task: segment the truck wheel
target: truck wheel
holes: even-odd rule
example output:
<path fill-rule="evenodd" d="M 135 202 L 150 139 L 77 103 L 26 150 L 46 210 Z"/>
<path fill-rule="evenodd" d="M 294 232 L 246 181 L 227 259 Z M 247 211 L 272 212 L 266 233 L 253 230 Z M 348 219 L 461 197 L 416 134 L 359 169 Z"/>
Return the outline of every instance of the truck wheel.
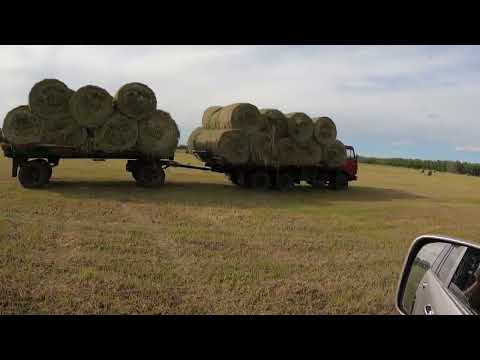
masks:
<path fill-rule="evenodd" d="M 312 187 L 316 189 L 321 189 L 325 187 L 325 184 L 323 180 L 318 179 L 315 179 L 308 181 L 308 184 Z"/>
<path fill-rule="evenodd" d="M 287 173 L 281 173 L 276 176 L 275 181 L 275 188 L 280 191 L 289 191 L 293 189 L 295 185 L 293 180 L 291 176 Z"/>
<path fill-rule="evenodd" d="M 247 186 L 253 188 L 261 190 L 265 190 L 269 189 L 270 185 L 270 178 L 267 172 L 266 172 L 262 170 L 258 170 L 250 173 L 247 177 Z"/>
<path fill-rule="evenodd" d="M 165 183 L 165 173 L 163 169 L 158 167 L 150 166 L 140 166 L 133 171 L 132 170 L 132 174 L 138 186 L 147 187 L 161 186 Z"/>
<path fill-rule="evenodd" d="M 41 161 L 33 160 L 21 166 L 18 175 L 19 181 L 23 187 L 28 188 L 39 188 L 43 186 L 48 183 L 51 173 L 51 168 L 49 164 L 45 161 Z"/>
<path fill-rule="evenodd" d="M 328 187 L 334 190 L 343 190 L 347 188 L 348 188 L 348 181 L 346 175 L 343 173 L 339 173 L 331 179 Z"/>

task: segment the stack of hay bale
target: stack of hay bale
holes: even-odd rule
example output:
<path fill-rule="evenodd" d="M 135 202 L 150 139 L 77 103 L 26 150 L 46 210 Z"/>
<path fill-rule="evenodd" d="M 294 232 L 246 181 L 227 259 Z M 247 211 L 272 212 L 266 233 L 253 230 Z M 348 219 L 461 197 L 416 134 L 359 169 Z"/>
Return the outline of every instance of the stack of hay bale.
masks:
<path fill-rule="evenodd" d="M 253 164 L 260 166 L 308 166 L 321 165 L 333 168 L 341 166 L 346 161 L 346 151 L 342 142 L 337 139 L 337 131 L 334 123 L 329 117 L 323 117 L 312 119 L 304 113 L 299 112 L 284 114 L 280 111 L 275 109 L 264 109 L 260 110 L 252 104 L 244 103 L 238 103 L 223 107 L 219 106 L 211 106 L 203 113 L 202 126 L 194 130 L 188 140 L 188 151 L 196 154 L 204 162 L 218 161 L 233 165 Z"/>
<path fill-rule="evenodd" d="M 121 87 L 114 97 L 98 86 L 88 85 L 74 91 L 70 89 L 61 81 L 54 79 L 45 79 L 34 85 L 29 94 L 29 105 L 19 106 L 10 111 L 4 120 L 3 133 L 6 141 L 14 145 L 32 145 L 45 144 L 71 147 L 85 154 L 98 153 L 110 155 L 133 151 L 141 153 L 146 156 L 167 157 L 173 155 L 178 143 L 179 131 L 175 122 L 168 113 L 157 109 L 157 101 L 154 92 L 146 85 L 139 83 L 130 83 Z"/>

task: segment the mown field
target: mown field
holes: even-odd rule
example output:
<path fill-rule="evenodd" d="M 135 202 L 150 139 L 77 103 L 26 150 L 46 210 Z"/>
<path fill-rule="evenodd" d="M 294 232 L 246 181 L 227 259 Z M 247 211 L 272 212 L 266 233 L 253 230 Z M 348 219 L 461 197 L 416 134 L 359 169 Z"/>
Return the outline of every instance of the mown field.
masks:
<path fill-rule="evenodd" d="M 60 163 L 49 186 L 41 190 L 25 190 L 10 175 L 10 161 L 1 156 L 0 164 L 0 314 L 138 314 L 394 314 L 394 296 L 400 268 L 411 241 L 422 233 L 438 233 L 474 240 L 480 239 L 480 178 L 442 173 L 429 177 L 415 170 L 373 165 L 360 165 L 359 180 L 346 192 L 321 191 L 302 186 L 291 193 L 260 193 L 235 187 L 221 174 L 182 169 L 167 169 L 167 184 L 161 189 L 138 189 L 125 169 L 124 161 L 94 162 L 90 160 L 68 160 Z M 196 163 L 189 155 L 178 153 L 177 160 Z"/>

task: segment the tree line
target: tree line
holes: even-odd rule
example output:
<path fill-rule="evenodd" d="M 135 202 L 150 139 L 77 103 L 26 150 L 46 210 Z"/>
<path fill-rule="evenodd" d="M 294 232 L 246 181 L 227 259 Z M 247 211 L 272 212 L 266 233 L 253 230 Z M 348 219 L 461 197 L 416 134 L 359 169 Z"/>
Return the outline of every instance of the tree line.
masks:
<path fill-rule="evenodd" d="M 400 158 L 381 158 L 358 156 L 359 161 L 363 163 L 386 165 L 418 169 L 438 171 L 439 172 L 447 172 L 461 174 L 467 174 L 473 176 L 480 176 L 480 164 L 476 163 L 463 162 L 459 161 L 435 160 L 408 159 Z"/>

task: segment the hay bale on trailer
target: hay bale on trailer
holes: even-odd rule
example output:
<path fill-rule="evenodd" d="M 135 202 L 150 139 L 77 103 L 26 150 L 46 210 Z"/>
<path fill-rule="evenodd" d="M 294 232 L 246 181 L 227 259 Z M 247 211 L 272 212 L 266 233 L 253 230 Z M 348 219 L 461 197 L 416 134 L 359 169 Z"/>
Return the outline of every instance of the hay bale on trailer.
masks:
<path fill-rule="evenodd" d="M 257 107 L 251 104 L 245 103 L 235 103 L 215 110 L 211 108 L 207 109 L 208 112 L 205 117 L 205 123 L 204 125 L 205 129 L 241 129 L 248 132 L 260 131 L 266 129 L 266 124 L 265 120 L 261 115 Z"/>
<path fill-rule="evenodd" d="M 140 83 L 129 83 L 122 86 L 115 95 L 114 99 L 114 103 L 118 110 L 125 115 L 132 118 L 140 118 L 148 116 L 156 109 L 157 101 L 155 94 L 147 85 Z"/>
<path fill-rule="evenodd" d="M 290 138 L 281 138 L 275 145 L 275 150 L 276 166 L 312 166 L 317 165 L 325 161 L 324 152 L 323 147 L 315 143 L 312 139 L 305 144 L 301 145 L 298 144 Z"/>
<path fill-rule="evenodd" d="M 97 86 L 87 85 L 77 90 L 71 98 L 69 106 L 70 108 L 70 112 L 72 116 L 80 126 L 87 128 L 96 128 L 104 124 L 113 112 L 113 97 L 105 90 Z"/>
<path fill-rule="evenodd" d="M 56 144 L 61 145 L 71 146 L 83 151 L 88 152 L 88 135 L 86 129 L 78 127 L 77 125 L 73 125 L 64 129 L 61 133 L 63 138 Z"/>
<path fill-rule="evenodd" d="M 308 142 L 312 138 L 313 134 L 313 128 L 314 128 L 312 119 L 304 113 L 300 112 L 294 112 L 286 115 L 287 119 L 289 136 L 296 142 L 299 144 L 304 144 Z"/>
<path fill-rule="evenodd" d="M 190 135 L 187 141 L 187 151 L 188 153 L 192 153 L 195 149 L 195 141 L 197 134 L 203 130 L 203 127 L 197 127 Z"/>
<path fill-rule="evenodd" d="M 317 165 L 321 163 L 325 162 L 325 157 L 324 150 L 323 146 L 319 145 L 315 140 L 311 139 L 305 146 L 300 146 L 304 152 L 305 165 Z"/>
<path fill-rule="evenodd" d="M 260 132 L 256 132 L 247 135 L 250 148 L 250 157 L 249 162 L 253 164 L 267 166 L 272 163 L 275 159 L 275 153 L 274 142 L 272 136 L 266 133 Z"/>
<path fill-rule="evenodd" d="M 249 158 L 249 143 L 248 138 L 241 130 L 223 129 L 219 129 L 215 130 L 211 129 L 203 129 L 196 134 L 194 141 L 195 150 L 198 152 L 204 152 L 211 156 L 216 157 L 230 164 L 237 165 L 248 163 Z M 205 156 L 199 155 L 203 158 Z"/>
<path fill-rule="evenodd" d="M 283 138 L 278 140 L 275 144 L 275 148 L 276 160 L 275 162 L 276 166 L 295 166 L 299 165 L 298 151 L 296 143 L 290 138 Z"/>
<path fill-rule="evenodd" d="M 24 105 L 15 108 L 7 113 L 6 117 L 5 117 L 2 130 L 5 138 L 10 143 L 18 145 L 38 143 L 41 141 L 44 123 L 42 119 L 32 113 L 29 106 Z"/>
<path fill-rule="evenodd" d="M 177 125 L 168 112 L 160 110 L 155 110 L 149 117 L 138 122 L 138 127 L 139 131 L 138 136 L 138 148 L 140 152 L 149 156 L 160 157 L 167 158 L 173 156 L 178 144 L 180 134 Z"/>
<path fill-rule="evenodd" d="M 280 111 L 276 109 L 261 109 L 260 112 L 264 117 L 266 121 L 270 134 L 272 135 L 274 139 L 278 139 L 286 137 L 289 135 L 288 128 L 288 120 L 286 116 Z"/>
<path fill-rule="evenodd" d="M 30 91 L 29 96 L 29 105 L 32 113 L 42 118 L 47 119 L 51 122 L 57 121 L 70 116 L 69 102 L 74 93 L 74 91 L 70 89 L 62 82 L 56 79 L 45 79 L 35 84 Z"/>
<path fill-rule="evenodd" d="M 335 140 L 332 144 L 326 145 L 325 150 L 325 159 L 327 166 L 332 168 L 339 167 L 343 165 L 347 159 L 347 155 L 346 151 L 345 146 L 340 140 Z"/>
<path fill-rule="evenodd" d="M 217 129 L 218 127 L 217 120 L 218 122 L 218 117 L 219 113 L 222 108 L 222 106 L 211 106 L 206 109 L 202 117 L 202 124 L 205 129 Z"/>
<path fill-rule="evenodd" d="M 133 149 L 136 144 L 138 136 L 138 125 L 136 120 L 129 118 L 125 115 L 119 112 L 114 112 L 102 127 L 95 129 L 94 150 L 107 153 L 116 153 L 126 151 Z"/>
<path fill-rule="evenodd" d="M 316 141 L 320 144 L 325 145 L 332 144 L 336 140 L 337 136 L 337 129 L 335 124 L 331 118 L 327 117 L 319 117 L 313 119 L 314 123 L 314 137 Z"/>

